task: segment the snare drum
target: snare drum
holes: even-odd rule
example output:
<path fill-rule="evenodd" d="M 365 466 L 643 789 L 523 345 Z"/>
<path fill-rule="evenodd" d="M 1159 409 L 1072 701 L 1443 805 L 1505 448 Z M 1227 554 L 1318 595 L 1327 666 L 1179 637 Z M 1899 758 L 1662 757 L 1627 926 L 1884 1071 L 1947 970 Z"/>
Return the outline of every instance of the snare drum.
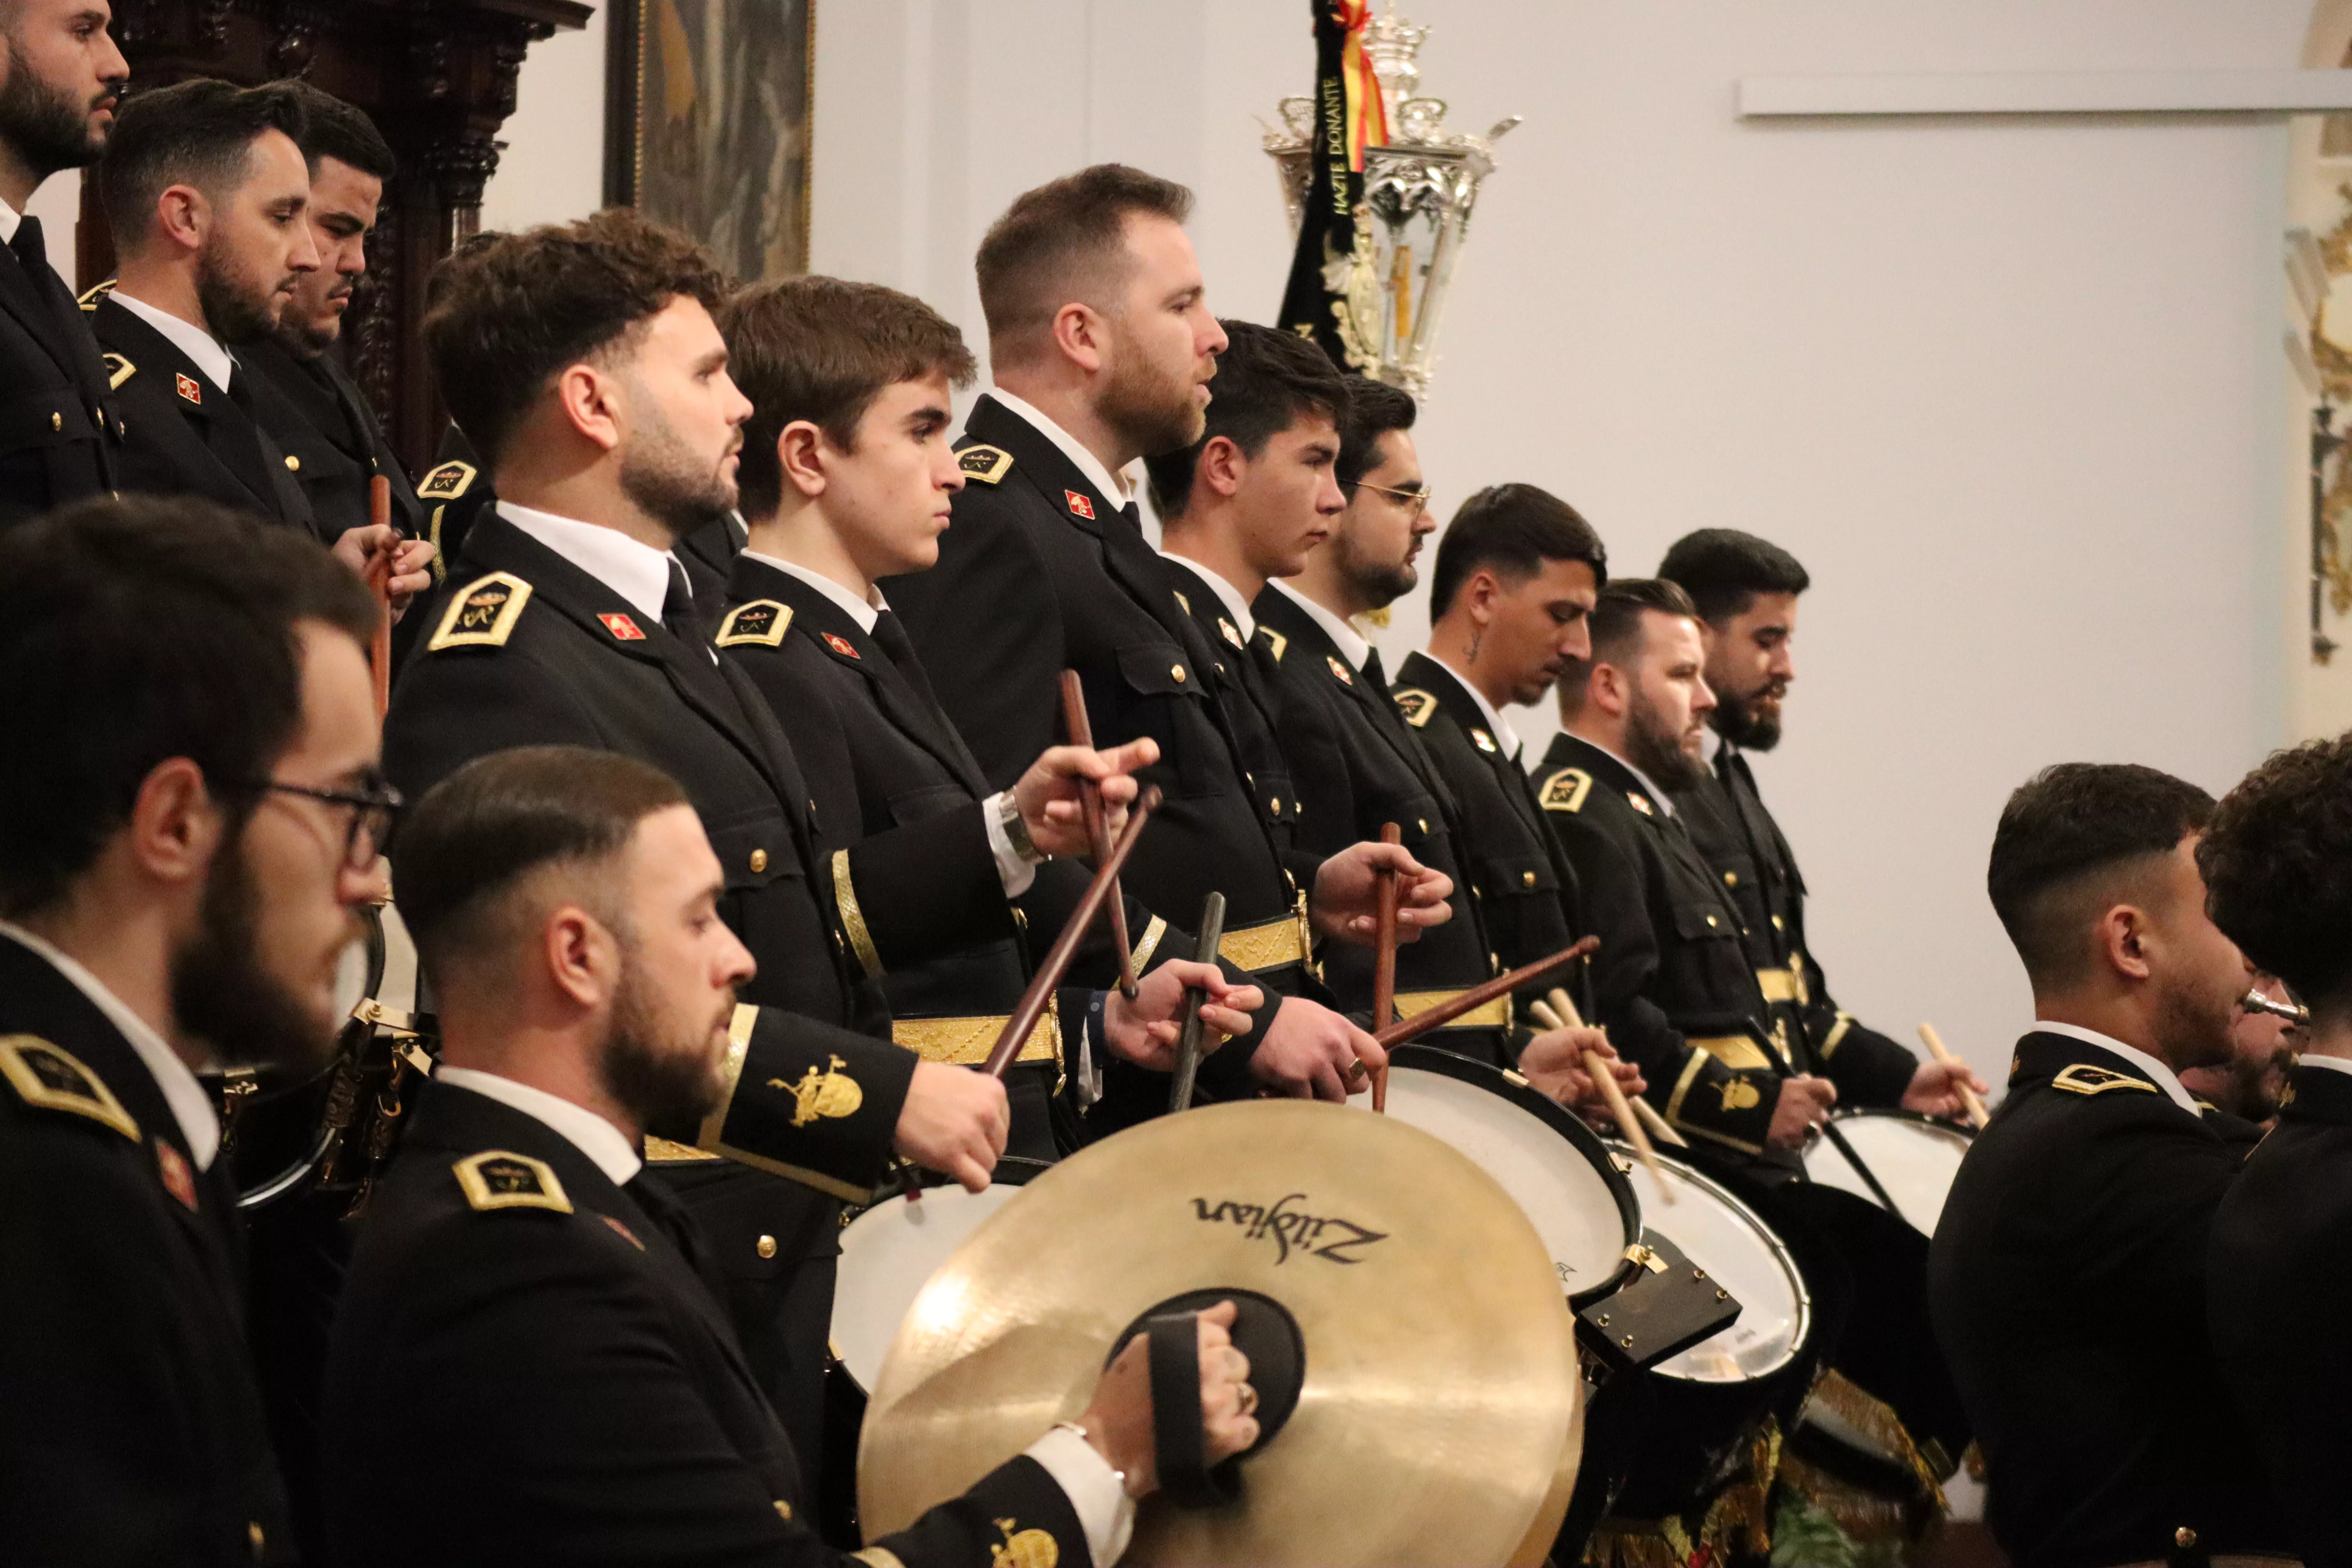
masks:
<path fill-rule="evenodd" d="M 862 1394 L 872 1391 L 891 1342 L 921 1289 L 956 1249 L 985 1222 L 1019 1196 L 1026 1184 L 1050 1166 L 1048 1163 L 1007 1155 L 998 1159 L 988 1188 L 976 1195 L 953 1184 L 925 1188 L 916 1203 L 898 1194 L 875 1203 L 849 1220 L 842 1235 L 831 1323 L 834 1357 Z"/>
<path fill-rule="evenodd" d="M 1894 1203 L 1896 1215 L 1923 1235 L 1932 1237 L 1972 1135 L 1961 1128 L 1904 1110 L 1856 1110 L 1835 1112 L 1830 1120 Z M 1807 1178 L 1884 1206 L 1879 1195 L 1833 1141 L 1818 1135 L 1803 1154 Z"/>

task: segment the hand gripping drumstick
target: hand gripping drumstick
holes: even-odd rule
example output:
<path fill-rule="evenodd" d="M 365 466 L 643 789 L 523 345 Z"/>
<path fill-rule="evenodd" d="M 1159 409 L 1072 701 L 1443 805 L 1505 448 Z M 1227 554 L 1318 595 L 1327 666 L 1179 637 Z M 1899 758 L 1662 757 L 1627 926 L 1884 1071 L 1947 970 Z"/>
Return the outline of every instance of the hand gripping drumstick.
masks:
<path fill-rule="evenodd" d="M 1688 1141 L 1658 1111 L 1645 1099 L 1631 1098 L 1630 1101 L 1638 1118 L 1643 1122 L 1654 1141 L 1680 1148 L 1689 1148 Z M 1549 1001 L 1564 1026 L 1582 1026 L 1582 1022 L 1579 1009 L 1564 989 L 1556 987 L 1549 993 Z"/>
<path fill-rule="evenodd" d="M 1136 999 L 1138 981 L 1135 973 L 1126 913 L 1118 885 L 1114 879 L 1110 890 L 1110 921 L 1119 968 L 1118 989 L 1129 1001 Z M 1092 750 L 1093 742 L 1080 678 L 1076 669 L 1065 669 L 1061 678 L 1061 691 L 1069 744 Z M 1079 784 L 1081 808 L 1098 866 L 1111 852 L 1108 814 L 1097 782 L 1081 778 Z M 1215 961 L 1213 950 L 1208 961 Z"/>
<path fill-rule="evenodd" d="M 1177 1058 L 1171 1079 L 1171 1113 L 1190 1109 L 1206 1027 L 1201 1014 L 1208 1000 L 1205 987 L 1190 987 L 1185 991 Z M 1195 952 L 1213 954 L 1221 942 L 1225 914 L 1225 901 L 1222 892 L 1213 891 L 1206 895 L 1196 936 Z"/>
<path fill-rule="evenodd" d="M 1619 1127 L 1648 1171 L 1668 1206 L 1675 1202 L 1674 1192 L 1664 1178 L 1647 1132 L 1606 1063 L 1594 1050 L 1582 1053 L 1586 1070 L 1600 1088 Z M 1549 1029 L 1571 1026 L 1551 1004 L 1538 1000 L 1529 1009 Z M 1558 1003 L 1570 1003 L 1564 991 L 1555 990 L 1550 994 Z M 1567 1016 L 1575 1017 L 1575 1010 L 1570 1003 Z"/>
<path fill-rule="evenodd" d="M 1099 912 L 1143 826 L 1160 803 L 1161 795 L 1157 786 L 1147 786 L 1129 813 L 1128 824 L 1117 842 L 1101 861 L 1083 898 L 1071 913 L 1044 963 L 1034 976 L 986 1060 L 984 1070 L 1000 1079 L 1044 1012 L 1089 926 Z"/>
<path fill-rule="evenodd" d="M 391 620 L 389 583 L 399 542 L 395 539 L 394 544 L 370 560 L 364 577 L 378 604 L 378 619 L 371 641 L 371 661 L 375 708 L 380 725 L 388 710 L 391 654 L 390 646 Z M 372 478 L 370 490 L 370 521 L 378 526 L 389 526 L 391 512 L 391 495 L 388 479 L 380 474 Z"/>
<path fill-rule="evenodd" d="M 1399 891 L 1396 871 L 1384 866 L 1375 872 L 1377 897 L 1371 1025 L 1376 1032 L 1393 1021 Z M 1372 1108 L 1375 1112 L 1385 1112 L 1386 1069 L 1376 1075 L 1371 1087 Z M 1380 841 L 1384 845 L 1401 845 L 1401 826 L 1393 822 L 1383 825 Z"/>
<path fill-rule="evenodd" d="M 1979 1095 L 1965 1080 L 1958 1080 L 1957 1085 L 1971 1122 L 1979 1131 L 1986 1126 L 1989 1120 L 1988 1110 Z M 1959 1065 L 1957 1059 L 1943 1044 L 1932 1024 L 1922 1022 L 1918 1026 L 1918 1034 L 1935 1059 L 1940 1063 Z"/>

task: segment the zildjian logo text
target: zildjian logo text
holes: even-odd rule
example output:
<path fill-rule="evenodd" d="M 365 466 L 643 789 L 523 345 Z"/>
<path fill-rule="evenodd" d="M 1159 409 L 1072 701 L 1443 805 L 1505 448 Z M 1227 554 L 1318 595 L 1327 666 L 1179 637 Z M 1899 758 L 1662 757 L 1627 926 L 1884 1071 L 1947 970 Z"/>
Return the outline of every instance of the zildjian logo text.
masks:
<path fill-rule="evenodd" d="M 1359 1264 L 1363 1258 L 1349 1253 L 1387 1238 L 1387 1233 L 1374 1231 L 1340 1217 L 1314 1215 L 1289 1206 L 1306 1200 L 1304 1193 L 1292 1193 L 1270 1205 L 1192 1197 L 1197 1219 L 1207 1224 L 1228 1223 L 1242 1226 L 1249 1239 L 1271 1238 L 1278 1248 L 1277 1266 L 1286 1261 L 1294 1250 L 1344 1265 Z"/>

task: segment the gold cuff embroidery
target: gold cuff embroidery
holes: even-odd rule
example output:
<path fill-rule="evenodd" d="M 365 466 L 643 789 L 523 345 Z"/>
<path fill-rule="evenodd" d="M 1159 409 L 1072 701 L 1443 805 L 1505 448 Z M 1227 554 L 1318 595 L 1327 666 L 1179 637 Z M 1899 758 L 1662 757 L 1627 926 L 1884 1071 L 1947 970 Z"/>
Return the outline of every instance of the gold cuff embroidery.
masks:
<path fill-rule="evenodd" d="M 983 1064 L 1010 1018 L 1002 1016 L 897 1018 L 892 1023 L 892 1040 L 930 1062 L 975 1067 Z M 1061 1041 L 1057 1001 L 1048 1005 L 1015 1057 L 1016 1062 L 1057 1061 Z"/>
<path fill-rule="evenodd" d="M 1479 1027 L 1509 1029 L 1513 1021 L 1513 997 L 1505 994 L 1440 1026 L 1438 1030 Z M 1393 999 L 1399 1019 L 1410 1018 L 1460 995 L 1460 991 L 1430 991 L 1398 994 Z"/>
<path fill-rule="evenodd" d="M 1737 1070 L 1772 1069 L 1777 1066 L 1748 1035 L 1736 1035 L 1727 1037 L 1686 1037 L 1686 1044 L 1696 1050 L 1702 1051 L 1720 1061 L 1727 1068 Z"/>
<path fill-rule="evenodd" d="M 706 1162 L 721 1158 L 715 1152 L 657 1137 L 648 1136 L 645 1139 L 644 1158 L 650 1163 L 686 1162 Z"/>
<path fill-rule="evenodd" d="M 1852 1016 L 1840 1011 L 1836 1016 L 1835 1024 L 1819 1048 L 1819 1055 L 1823 1063 L 1828 1060 L 1849 1032 L 1855 1022 Z"/>
<path fill-rule="evenodd" d="M 1665 1110 L 1666 1120 L 1679 1128 L 1685 1125 L 1680 1119 L 1680 1113 L 1685 1099 L 1709 1058 L 1701 1050 L 1694 1048 L 1670 1095 Z M 1700 1042 L 1691 1041 L 1692 1047 L 1696 1047 Z"/>
<path fill-rule="evenodd" d="M 838 913 L 842 926 L 859 962 L 869 977 L 879 978 L 884 971 L 855 889 L 849 862 L 849 850 L 835 850 L 832 859 L 832 870 Z"/>
<path fill-rule="evenodd" d="M 1155 915 L 1146 928 L 1140 939 L 1132 943 L 1130 950 L 1133 967 L 1139 975 L 1144 972 L 1153 953 L 1168 930 L 1167 921 Z"/>
<path fill-rule="evenodd" d="M 729 1026 L 730 1047 L 721 1070 L 722 1089 L 714 1110 L 705 1118 L 698 1132 L 697 1146 L 707 1152 L 719 1149 L 723 1128 L 737 1089 L 759 1009 L 753 1005 L 738 1005 Z"/>

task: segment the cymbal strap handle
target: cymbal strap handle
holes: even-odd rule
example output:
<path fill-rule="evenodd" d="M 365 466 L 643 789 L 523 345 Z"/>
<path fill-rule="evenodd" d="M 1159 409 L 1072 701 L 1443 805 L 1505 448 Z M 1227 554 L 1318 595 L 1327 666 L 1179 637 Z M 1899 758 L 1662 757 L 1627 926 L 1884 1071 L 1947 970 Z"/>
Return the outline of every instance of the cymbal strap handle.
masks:
<path fill-rule="evenodd" d="M 1079 673 L 1076 669 L 1065 668 L 1060 682 L 1066 728 L 1071 746 L 1092 749 L 1094 744 Z M 1119 970 L 1118 989 L 1129 1001 L 1136 999 L 1138 984 L 1123 900 L 1115 879 L 1110 892 L 1110 920 Z M 1097 784 L 1082 778 L 1079 784 L 1081 808 L 1097 864 L 1108 858 L 1111 849 L 1108 814 Z"/>
<path fill-rule="evenodd" d="M 1207 1468 L 1203 1438 L 1197 1312 L 1184 1311 L 1154 1316 L 1146 1324 L 1158 1479 L 1163 1494 L 1179 1506 L 1194 1509 L 1222 1505 L 1234 1500 L 1239 1493 L 1238 1473 L 1229 1468 L 1222 1477 Z"/>

